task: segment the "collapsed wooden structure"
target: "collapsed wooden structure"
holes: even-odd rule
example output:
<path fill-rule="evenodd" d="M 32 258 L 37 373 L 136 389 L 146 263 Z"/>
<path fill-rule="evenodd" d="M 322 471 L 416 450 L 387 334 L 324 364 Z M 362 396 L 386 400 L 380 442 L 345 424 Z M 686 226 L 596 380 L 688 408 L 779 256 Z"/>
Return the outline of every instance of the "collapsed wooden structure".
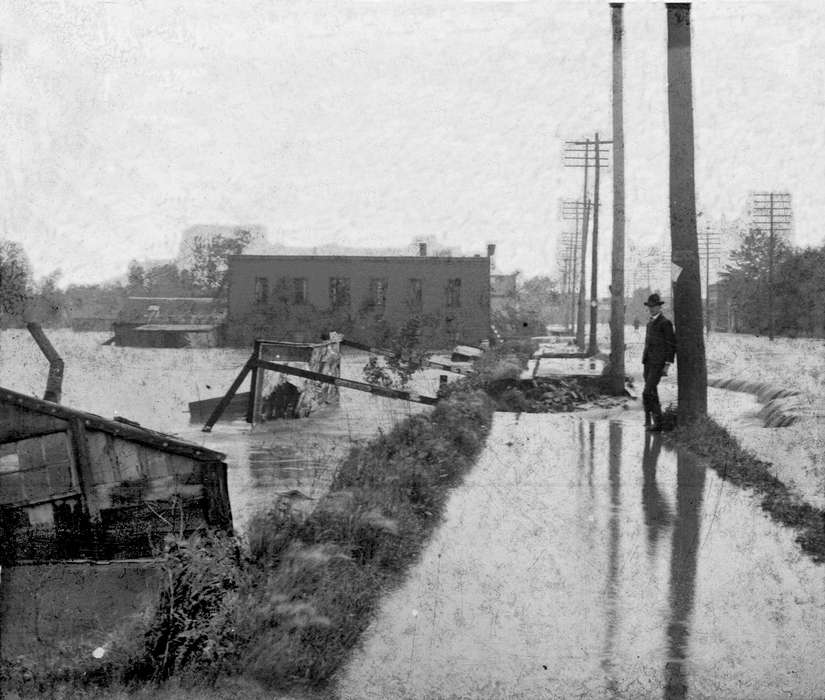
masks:
<path fill-rule="evenodd" d="M 250 391 L 241 398 L 246 402 L 246 421 L 254 424 L 261 415 L 261 407 L 265 394 L 263 379 L 264 370 L 301 378 L 307 381 L 299 403 L 298 415 L 307 416 L 321 404 L 336 400 L 338 388 L 347 388 L 370 393 L 380 396 L 431 405 L 437 404 L 437 398 L 418 394 L 417 392 L 390 388 L 340 377 L 340 346 L 343 345 L 379 354 L 388 352 L 339 338 L 313 344 L 261 339 L 255 340 L 252 354 L 224 396 L 219 401 L 213 399 L 190 403 L 190 412 L 194 415 L 208 407 L 211 411 L 202 429 L 209 433 L 228 407 L 238 400 L 238 390 L 250 375 Z M 307 368 L 296 367 L 293 363 L 304 364 Z"/>
<path fill-rule="evenodd" d="M 0 387 L 0 560 L 109 559 L 151 556 L 167 533 L 187 535 L 202 527 L 232 531 L 232 518 L 228 495 L 225 455 L 121 419 L 112 420 Z"/>

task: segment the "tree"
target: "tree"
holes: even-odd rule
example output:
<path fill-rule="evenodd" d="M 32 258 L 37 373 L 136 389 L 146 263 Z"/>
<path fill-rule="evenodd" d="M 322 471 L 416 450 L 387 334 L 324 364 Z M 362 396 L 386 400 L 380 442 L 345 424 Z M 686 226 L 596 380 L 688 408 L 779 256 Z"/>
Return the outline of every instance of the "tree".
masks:
<path fill-rule="evenodd" d="M 196 236 L 192 242 L 191 247 L 192 264 L 190 268 L 192 283 L 203 293 L 219 296 L 225 290 L 225 279 L 228 268 L 228 258 L 233 255 L 240 255 L 252 240 L 252 233 L 248 230 L 238 228 L 231 235 L 217 234 L 209 236 L 203 235 Z"/>
<path fill-rule="evenodd" d="M 547 276 L 538 276 L 530 278 L 525 278 L 519 285 L 517 289 L 518 300 L 517 304 L 520 313 L 527 319 L 533 319 L 544 327 L 553 321 L 553 315 L 551 307 L 558 305 L 561 298 L 557 281 Z"/>
<path fill-rule="evenodd" d="M 146 272 L 143 266 L 136 260 L 131 260 L 128 267 L 127 284 L 127 290 L 130 295 L 138 296 L 145 291 L 146 277 Z"/>
<path fill-rule="evenodd" d="M 672 260 L 681 270 L 674 284 L 674 316 L 677 348 L 678 386 L 678 408 L 680 420 L 689 422 L 707 414 L 707 373 L 705 357 L 703 319 L 696 219 L 694 168 L 694 135 L 692 89 L 690 3 L 667 3 L 667 56 L 670 175 L 670 215 Z"/>
<path fill-rule="evenodd" d="M 35 321 L 45 326 L 56 327 L 67 325 L 68 319 L 65 293 L 57 287 L 62 273 L 58 268 L 34 285 L 34 290 L 29 303 L 28 315 Z"/>
<path fill-rule="evenodd" d="M 4 322 L 9 318 L 22 322 L 32 291 L 32 275 L 30 263 L 22 247 L 18 244 L 12 241 L 0 239 L 0 322 Z"/>
<path fill-rule="evenodd" d="M 769 305 L 768 292 L 769 268 L 771 264 L 770 237 L 768 232 L 755 228 L 749 230 L 743 237 L 739 248 L 731 252 L 731 261 L 720 275 L 720 284 L 736 309 L 741 329 L 748 332 L 765 333 L 769 331 Z M 788 269 L 782 270 L 792 253 L 787 244 L 781 239 L 775 239 L 773 245 L 773 261 L 774 269 L 779 271 L 776 276 L 781 280 L 789 280 L 786 284 L 777 286 L 775 292 L 782 288 L 788 293 L 788 283 L 793 288 L 792 273 Z"/>

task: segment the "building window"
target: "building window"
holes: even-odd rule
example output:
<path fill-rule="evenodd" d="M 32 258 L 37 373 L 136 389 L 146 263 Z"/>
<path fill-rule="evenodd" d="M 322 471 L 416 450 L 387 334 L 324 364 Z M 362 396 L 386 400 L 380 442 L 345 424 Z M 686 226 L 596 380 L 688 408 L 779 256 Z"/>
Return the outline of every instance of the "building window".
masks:
<path fill-rule="evenodd" d="M 370 281 L 370 292 L 369 301 L 372 306 L 383 307 L 386 305 L 386 300 L 388 284 L 387 278 L 372 278 Z"/>
<path fill-rule="evenodd" d="M 306 304 L 308 300 L 307 285 L 307 278 L 293 278 L 293 303 L 298 304 Z"/>
<path fill-rule="evenodd" d="M 461 306 L 461 278 L 454 278 L 448 280 L 446 291 L 446 306 L 449 308 L 456 308 Z"/>
<path fill-rule="evenodd" d="M 330 302 L 330 308 L 335 309 L 349 308 L 350 304 L 350 282 L 349 278 L 330 278 L 329 288 Z"/>
<path fill-rule="evenodd" d="M 422 280 L 419 278 L 410 278 L 408 281 L 408 305 L 412 311 L 421 311 L 423 307 Z"/>
<path fill-rule="evenodd" d="M 254 292 L 255 296 L 255 303 L 259 304 L 266 303 L 269 297 L 269 283 L 267 278 L 263 277 L 255 277 L 255 288 Z"/>

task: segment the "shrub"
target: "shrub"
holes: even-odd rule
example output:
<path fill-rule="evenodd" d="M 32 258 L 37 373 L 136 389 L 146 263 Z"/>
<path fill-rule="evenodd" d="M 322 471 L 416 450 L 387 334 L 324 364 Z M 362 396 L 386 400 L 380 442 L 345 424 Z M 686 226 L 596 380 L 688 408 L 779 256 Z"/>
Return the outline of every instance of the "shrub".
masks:
<path fill-rule="evenodd" d="M 164 680 L 179 671 L 193 672 L 208 680 L 214 680 L 218 674 L 232 667 L 237 658 L 240 640 L 235 632 L 235 617 L 237 613 L 237 593 L 242 584 L 243 571 L 238 557 L 237 542 L 233 539 L 219 534 L 209 535 L 196 534 L 187 539 L 168 538 L 161 562 L 163 585 L 158 603 L 143 635 L 143 649 L 126 670 L 126 680 Z"/>

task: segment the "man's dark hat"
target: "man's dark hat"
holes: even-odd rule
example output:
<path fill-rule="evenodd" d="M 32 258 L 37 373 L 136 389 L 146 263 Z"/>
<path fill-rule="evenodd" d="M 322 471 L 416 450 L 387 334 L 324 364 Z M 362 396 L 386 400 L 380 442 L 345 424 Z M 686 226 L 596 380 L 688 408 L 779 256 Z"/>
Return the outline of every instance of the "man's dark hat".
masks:
<path fill-rule="evenodd" d="M 660 306 L 665 304 L 660 298 L 659 294 L 653 292 L 648 298 L 644 305 L 649 307 L 656 306 Z"/>

